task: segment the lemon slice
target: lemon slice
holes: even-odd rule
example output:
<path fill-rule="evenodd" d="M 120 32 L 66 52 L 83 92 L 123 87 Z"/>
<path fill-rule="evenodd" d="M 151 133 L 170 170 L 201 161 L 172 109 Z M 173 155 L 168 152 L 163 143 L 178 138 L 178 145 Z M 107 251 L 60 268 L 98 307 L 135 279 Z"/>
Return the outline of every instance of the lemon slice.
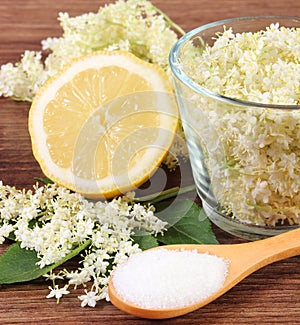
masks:
<path fill-rule="evenodd" d="M 121 51 L 101 51 L 74 60 L 56 75 L 48 80 L 34 98 L 29 114 L 29 130 L 31 138 L 33 153 L 44 174 L 58 184 L 80 193 L 89 198 L 110 198 L 134 189 L 149 179 L 163 160 L 172 144 L 178 124 L 178 112 L 167 75 L 160 67 L 146 62 L 127 52 Z"/>

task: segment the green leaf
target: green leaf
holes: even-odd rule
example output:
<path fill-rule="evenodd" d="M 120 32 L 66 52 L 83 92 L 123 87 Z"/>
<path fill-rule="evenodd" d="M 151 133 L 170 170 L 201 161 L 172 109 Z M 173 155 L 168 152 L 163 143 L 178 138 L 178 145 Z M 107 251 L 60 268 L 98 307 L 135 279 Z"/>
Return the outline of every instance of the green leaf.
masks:
<path fill-rule="evenodd" d="M 139 230 L 135 232 L 135 235 L 131 236 L 135 244 L 136 242 L 142 250 L 144 250 L 159 246 L 159 244 L 156 238 L 146 231 Z"/>
<path fill-rule="evenodd" d="M 53 184 L 54 182 L 50 179 L 46 177 L 35 177 L 35 180 L 37 180 L 47 185 L 48 184 Z"/>
<path fill-rule="evenodd" d="M 181 201 L 176 201 L 168 205 L 165 203 L 161 203 L 156 206 L 158 212 L 156 214 L 160 219 L 169 223 L 170 227 L 163 235 L 159 234 L 156 239 L 163 244 L 219 244 L 211 228 L 211 224 L 204 212 L 197 204 L 190 200 L 179 200 Z"/>
<path fill-rule="evenodd" d="M 20 247 L 20 243 L 15 243 L 10 246 L 5 253 L 0 256 L 0 284 L 10 284 L 12 283 L 29 281 L 38 278 L 47 273 L 51 270 L 57 267 L 80 253 L 85 248 L 90 245 L 91 241 L 88 240 L 82 244 L 74 249 L 67 255 L 63 259 L 58 262 L 42 268 L 36 265 L 39 260 L 35 251 L 31 250 L 27 250 Z"/>

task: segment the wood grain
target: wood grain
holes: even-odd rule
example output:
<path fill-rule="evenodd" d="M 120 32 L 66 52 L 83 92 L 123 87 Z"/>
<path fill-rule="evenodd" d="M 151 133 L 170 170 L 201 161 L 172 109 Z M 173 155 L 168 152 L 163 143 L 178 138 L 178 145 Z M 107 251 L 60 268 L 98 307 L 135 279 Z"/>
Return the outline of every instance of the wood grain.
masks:
<path fill-rule="evenodd" d="M 225 295 L 216 301 L 193 313 L 176 319 L 162 321 L 158 324 L 300 324 L 300 286 L 299 257 L 294 257 L 274 264 L 264 268 L 247 278 Z M 47 283 L 42 279 L 28 283 L 0 286 L 0 324 L 20 324 L 24 323 L 35 324 L 41 322 L 45 324 L 53 323 L 80 324 L 152 324 L 153 321 L 139 319 L 123 313 L 107 302 L 101 302 L 96 308 L 81 308 L 77 298 L 79 291 L 64 297 L 60 304 L 56 304 L 55 300 L 44 298 L 48 294 Z M 38 0 L 0 0 L 0 64 L 17 61 L 25 49 L 39 50 L 41 40 L 49 36 L 61 36 L 61 29 L 57 21 L 58 12 L 67 11 L 72 16 L 91 11 L 96 12 L 99 6 L 112 1 L 94 0 L 62 0 L 58 1 Z M 27 117 L 30 104 L 0 98 L 0 178 L 6 184 L 29 188 L 33 185 L 35 176 L 43 175 L 31 152 L 31 145 L 27 127 Z M 203 0 L 153 0 L 154 4 L 164 11 L 186 31 L 205 23 L 227 18 L 252 15 L 297 15 L 300 11 L 300 2 L 295 0 L 280 1 L 276 0 L 250 0 L 246 1 L 234 0 L 217 0 L 213 1 Z M 215 228 L 217 237 L 221 243 L 233 243 L 241 241 Z M 181 175 L 177 173 L 171 177 L 171 182 L 176 183 Z M 71 267 L 78 261 L 74 260 L 65 265 Z M 0 252 L 4 251 L 8 245 L 0 245 Z M 187 182 L 192 179 L 188 173 Z"/>

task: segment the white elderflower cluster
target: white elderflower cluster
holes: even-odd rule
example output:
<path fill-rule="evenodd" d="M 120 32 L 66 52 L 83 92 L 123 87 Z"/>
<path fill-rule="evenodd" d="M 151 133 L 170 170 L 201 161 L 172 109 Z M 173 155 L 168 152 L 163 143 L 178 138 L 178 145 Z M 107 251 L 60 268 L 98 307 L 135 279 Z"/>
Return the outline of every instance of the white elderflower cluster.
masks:
<path fill-rule="evenodd" d="M 300 105 L 300 29 L 280 27 L 279 24 L 273 24 L 264 30 L 254 33 L 235 33 L 230 28 L 217 36 L 214 44 L 205 48 L 202 53 L 197 55 L 197 48 L 191 48 L 193 54 L 185 59 L 182 66 L 197 83 L 214 92 L 235 99 L 266 104 L 266 107 L 254 107 L 228 104 L 202 95 L 188 94 L 187 98 L 194 103 L 191 114 L 195 120 L 194 124 L 203 142 L 204 152 L 213 191 L 218 201 L 224 209 L 225 213 L 244 222 L 260 225 L 300 224 L 300 109 L 284 109 L 267 108 L 267 104 L 286 105 Z"/>
<path fill-rule="evenodd" d="M 94 306 L 97 301 L 104 298 L 108 299 L 107 292 L 107 285 L 110 272 L 118 263 L 125 260 L 132 254 L 140 251 L 139 245 L 133 243 L 131 237 L 138 228 L 154 235 L 163 231 L 167 225 L 155 216 L 153 206 L 144 206 L 133 202 L 127 197 L 114 198 L 110 203 L 106 201 L 90 202 L 80 195 L 54 184 L 36 187 L 34 191 L 17 190 L 0 182 L 0 244 L 13 233 L 22 248 L 36 251 L 39 258 L 38 264 L 41 268 L 60 261 L 75 249 L 82 246 L 84 250 L 82 254 L 83 258 L 81 267 L 74 271 L 63 270 L 56 274 L 50 274 L 46 277 L 54 283 L 47 298 L 54 297 L 59 300 L 63 294 L 67 294 L 69 285 L 80 286 L 78 285 L 90 286 L 90 291 L 86 291 L 86 295 L 81 296 L 82 305 Z M 55 280 L 63 280 L 68 281 L 63 287 L 59 287 Z"/>
<path fill-rule="evenodd" d="M 193 57 L 193 62 L 189 62 L 189 69 L 191 77 L 202 86 L 216 93 L 232 98 L 265 104 L 274 104 L 295 105 L 300 104 L 299 85 L 300 87 L 300 66 L 299 62 L 300 54 L 300 28 L 287 28 L 276 23 L 271 25 L 264 30 L 259 31 L 255 33 L 248 32 L 240 33 L 236 33 L 231 29 L 225 29 L 223 33 L 218 34 L 213 46 L 206 46 L 203 52 L 199 55 Z"/>
<path fill-rule="evenodd" d="M 21 57 L 21 61 L 14 65 L 11 62 L 1 66 L 0 73 L 0 96 L 11 97 L 14 99 L 19 100 L 31 101 L 34 96 L 41 86 L 49 77 L 47 71 L 45 71 L 44 66 L 42 62 L 42 53 L 40 52 L 28 51 L 27 49 Z"/>
<path fill-rule="evenodd" d="M 59 20 L 64 33 L 61 37 L 49 38 L 42 40 L 42 49 L 47 55 L 45 61 L 42 60 L 41 52 L 26 51 L 22 56 L 21 61 L 15 64 L 9 63 L 2 66 L 0 70 L 0 96 L 11 97 L 20 100 L 32 100 L 38 89 L 49 77 L 53 75 L 72 59 L 99 50 L 123 50 L 131 52 L 140 58 L 159 65 L 168 70 L 168 55 L 171 48 L 178 38 L 172 28 L 182 33 L 182 30 L 150 2 L 146 0 L 119 0 L 115 3 L 100 7 L 98 13 L 88 13 L 75 17 L 69 17 L 69 13 L 59 13 Z"/>

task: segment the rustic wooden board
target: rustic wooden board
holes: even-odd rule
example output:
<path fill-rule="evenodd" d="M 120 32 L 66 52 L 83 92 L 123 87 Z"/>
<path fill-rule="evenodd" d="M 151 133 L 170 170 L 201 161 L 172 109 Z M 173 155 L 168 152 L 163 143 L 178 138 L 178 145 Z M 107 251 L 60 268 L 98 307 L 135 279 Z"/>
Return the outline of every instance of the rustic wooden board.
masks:
<path fill-rule="evenodd" d="M 180 318 L 159 322 L 165 324 L 300 324 L 300 275 L 299 266 L 300 258 L 296 257 L 266 267 L 250 276 L 224 296 L 200 310 Z M 44 299 L 48 293 L 47 284 L 42 278 L 29 283 L 0 286 L 0 324 L 28 323 L 33 325 L 39 322 L 46 323 L 88 324 L 92 323 L 105 324 L 151 324 L 151 321 L 139 319 L 123 313 L 107 302 L 102 302 L 94 308 L 81 308 L 77 297 L 78 293 L 73 293 L 63 298 L 61 304 L 56 304 L 54 299 Z M 0 0 L 0 64 L 17 61 L 21 53 L 26 49 L 36 50 L 40 49 L 40 41 L 49 36 L 61 36 L 61 30 L 57 21 L 58 11 L 68 11 L 72 16 L 91 11 L 95 12 L 99 6 L 109 2 L 94 0 L 62 0 L 58 1 L 40 0 Z M 30 104 L 0 98 L 0 178 L 6 184 L 30 188 L 34 182 L 34 177 L 43 175 L 32 154 L 30 140 L 27 128 L 27 117 Z M 202 24 L 226 18 L 253 15 L 297 15 L 300 11 L 300 2 L 296 0 L 253 0 L 249 1 L 231 0 L 217 0 L 213 1 L 203 0 L 153 0 L 153 3 L 164 11 L 186 31 Z M 233 243 L 241 241 L 216 229 L 217 238 L 223 243 Z M 0 247 L 1 253 L 9 246 L 5 244 Z M 172 175 L 174 184 L 179 173 Z M 71 266 L 76 260 L 66 264 Z"/>

